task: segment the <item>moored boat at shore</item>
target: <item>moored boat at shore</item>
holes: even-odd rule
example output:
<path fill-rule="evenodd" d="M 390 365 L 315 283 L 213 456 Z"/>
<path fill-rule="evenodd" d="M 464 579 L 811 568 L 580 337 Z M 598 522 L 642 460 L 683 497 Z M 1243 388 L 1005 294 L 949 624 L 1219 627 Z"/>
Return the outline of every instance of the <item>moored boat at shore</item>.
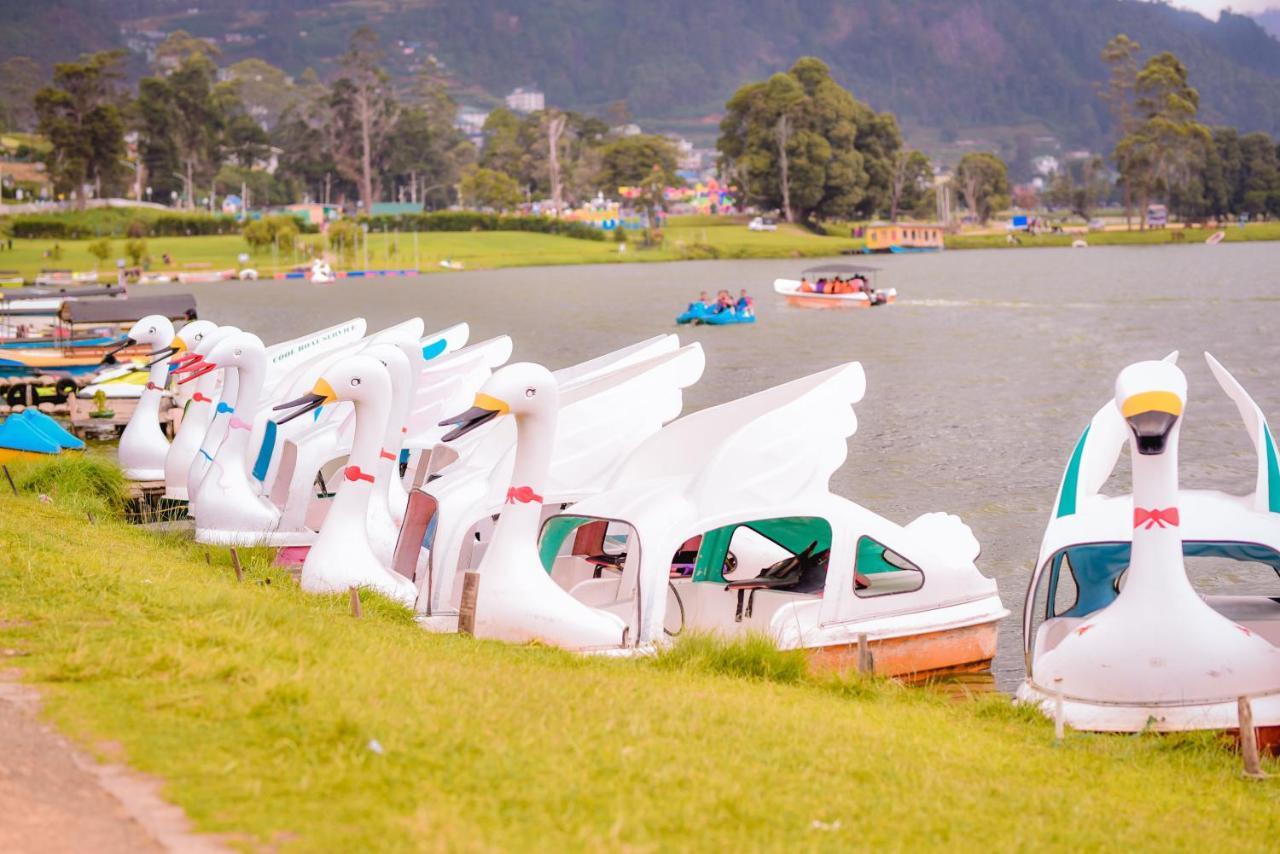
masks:
<path fill-rule="evenodd" d="M 1178 443 L 1187 394 L 1185 377 L 1172 361 L 1176 354 L 1163 362 L 1137 363 L 1119 374 L 1115 396 L 1094 417 L 1071 455 L 1027 594 L 1023 623 L 1027 675 L 1017 697 L 1079 730 L 1121 732 L 1237 729 L 1239 697 L 1249 698 L 1261 743 L 1280 747 L 1280 559 L 1280 472 L 1275 468 L 1276 446 L 1262 412 L 1240 384 L 1207 353 L 1212 372 L 1241 414 L 1258 458 L 1254 493 L 1241 497 L 1213 490 L 1181 489 L 1178 484 Z M 1235 561 L 1235 578 L 1250 578 L 1244 590 L 1237 581 L 1230 594 L 1197 591 L 1188 572 L 1187 561 Z M 1131 449 L 1133 495 L 1102 495 L 1124 445 Z"/>

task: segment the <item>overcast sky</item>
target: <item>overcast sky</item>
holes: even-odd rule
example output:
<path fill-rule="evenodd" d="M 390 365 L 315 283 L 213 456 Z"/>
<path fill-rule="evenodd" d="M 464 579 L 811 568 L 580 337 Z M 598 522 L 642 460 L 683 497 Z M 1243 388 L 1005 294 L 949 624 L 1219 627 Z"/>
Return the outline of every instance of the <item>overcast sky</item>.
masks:
<path fill-rule="evenodd" d="M 1251 13 L 1274 7 L 1280 7 L 1280 0 L 1232 0 L 1232 2 L 1219 2 L 1219 0 L 1175 0 L 1174 5 L 1190 8 L 1200 12 L 1211 18 L 1216 18 L 1219 11 L 1225 7 L 1231 7 L 1234 11 L 1242 13 Z"/>

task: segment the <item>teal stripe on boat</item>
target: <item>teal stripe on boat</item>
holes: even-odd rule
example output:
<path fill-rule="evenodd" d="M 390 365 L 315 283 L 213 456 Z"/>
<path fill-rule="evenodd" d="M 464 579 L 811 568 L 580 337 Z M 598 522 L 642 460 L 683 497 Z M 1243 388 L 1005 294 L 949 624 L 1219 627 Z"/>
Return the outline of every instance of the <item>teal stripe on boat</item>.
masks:
<path fill-rule="evenodd" d="M 1263 428 L 1264 433 L 1268 475 L 1268 507 L 1271 512 L 1280 513 L 1280 462 L 1278 462 L 1276 447 L 1269 426 L 1264 423 Z"/>
<path fill-rule="evenodd" d="M 264 481 L 269 469 L 270 462 L 273 454 L 277 432 L 277 424 L 269 419 L 266 424 L 263 440 L 252 471 L 253 477 L 260 481 Z"/>
<path fill-rule="evenodd" d="M 1072 454 L 1065 474 L 1056 515 L 1059 518 L 1075 514 L 1076 510 L 1078 485 L 1079 469 L 1084 449 L 1091 425 L 1083 432 Z"/>
<path fill-rule="evenodd" d="M 423 359 L 429 361 L 444 353 L 447 348 L 447 340 L 444 338 L 440 338 L 423 347 L 422 350 Z"/>

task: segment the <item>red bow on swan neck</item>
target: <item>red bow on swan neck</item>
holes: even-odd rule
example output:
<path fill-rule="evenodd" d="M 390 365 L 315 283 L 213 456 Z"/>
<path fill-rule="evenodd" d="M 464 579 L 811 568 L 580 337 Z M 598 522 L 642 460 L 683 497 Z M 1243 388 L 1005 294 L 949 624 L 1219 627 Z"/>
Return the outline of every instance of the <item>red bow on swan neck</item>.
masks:
<path fill-rule="evenodd" d="M 200 402 L 213 403 L 212 399 L 204 395 L 200 392 L 195 392 L 191 398 L 193 402 Z"/>
<path fill-rule="evenodd" d="M 1141 527 L 1145 530 L 1150 530 L 1154 527 L 1163 528 L 1168 527 L 1178 527 L 1180 523 L 1179 511 L 1175 506 L 1163 509 L 1154 508 L 1149 510 L 1144 508 L 1134 507 L 1134 529 Z"/>
<path fill-rule="evenodd" d="M 543 503 L 543 497 L 534 492 L 532 488 L 528 486 L 521 486 L 517 487 L 512 487 L 508 489 L 505 503 L 512 504 L 517 502 L 522 503 Z"/>

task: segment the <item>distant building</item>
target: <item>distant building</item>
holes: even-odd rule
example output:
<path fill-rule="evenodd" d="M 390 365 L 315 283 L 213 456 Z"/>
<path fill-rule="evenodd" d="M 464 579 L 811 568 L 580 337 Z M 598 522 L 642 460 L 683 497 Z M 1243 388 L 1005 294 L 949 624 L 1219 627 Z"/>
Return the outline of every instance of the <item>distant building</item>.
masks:
<path fill-rule="evenodd" d="M 896 253 L 906 251 L 942 250 L 944 243 L 944 226 L 937 224 L 888 223 L 873 223 L 865 227 L 866 247 L 868 251 Z"/>
<path fill-rule="evenodd" d="M 529 113 L 545 110 L 545 96 L 543 92 L 533 89 L 525 89 L 521 87 L 516 89 L 506 96 L 505 101 L 508 108 L 516 112 Z"/>
<path fill-rule="evenodd" d="M 469 136 L 478 135 L 483 132 L 484 125 L 489 115 L 487 111 L 472 107 L 461 107 L 456 114 L 455 127 Z"/>

